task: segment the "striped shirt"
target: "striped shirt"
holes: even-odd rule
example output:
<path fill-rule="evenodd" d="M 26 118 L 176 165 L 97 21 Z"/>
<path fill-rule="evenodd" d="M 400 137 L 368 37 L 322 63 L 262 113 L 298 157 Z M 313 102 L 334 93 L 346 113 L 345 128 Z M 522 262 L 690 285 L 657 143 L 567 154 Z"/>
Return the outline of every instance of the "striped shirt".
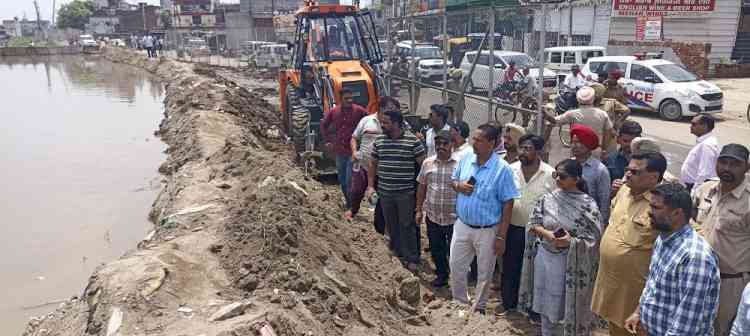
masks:
<path fill-rule="evenodd" d="M 461 160 L 452 176 L 452 181 L 463 182 L 468 180 L 473 176 L 476 180 L 473 193 L 468 196 L 458 192 L 457 205 L 457 216 L 464 224 L 489 227 L 498 224 L 502 215 L 502 207 L 505 202 L 520 197 L 519 192 L 514 181 L 513 173 L 508 163 L 501 159 L 494 151 L 488 161 L 479 167 L 476 154 L 468 154 Z"/>
<path fill-rule="evenodd" d="M 640 299 L 641 321 L 650 335 L 675 335 L 710 336 L 714 334 L 713 322 L 716 317 L 719 301 L 720 276 L 717 258 L 709 245 L 691 226 L 686 224 L 678 231 L 666 236 L 660 236 L 656 239 L 647 282 Z"/>
<path fill-rule="evenodd" d="M 377 137 L 373 145 L 372 159 L 377 161 L 377 174 L 378 180 L 377 187 L 379 193 L 390 193 L 408 191 L 414 191 L 416 186 L 414 181 L 417 174 L 417 158 L 424 156 L 426 152 L 424 147 L 420 141 L 408 130 L 404 130 L 401 136 L 397 139 L 393 139 L 385 133 Z"/>
<path fill-rule="evenodd" d="M 453 156 L 446 161 L 441 161 L 435 156 L 429 156 L 423 163 L 417 181 L 421 184 L 426 185 L 427 190 L 424 207 L 427 217 L 433 222 L 440 225 L 453 225 L 456 219 L 455 208 L 457 193 L 453 190 L 451 177 L 458 162 Z"/>

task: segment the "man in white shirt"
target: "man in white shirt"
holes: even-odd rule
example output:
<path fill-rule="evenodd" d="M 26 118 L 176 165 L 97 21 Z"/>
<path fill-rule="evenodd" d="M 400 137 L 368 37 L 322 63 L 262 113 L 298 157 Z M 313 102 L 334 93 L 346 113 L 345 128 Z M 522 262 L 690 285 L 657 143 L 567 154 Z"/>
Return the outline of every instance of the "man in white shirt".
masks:
<path fill-rule="evenodd" d="M 692 119 L 690 129 L 691 133 L 697 137 L 696 146 L 691 149 L 682 165 L 680 181 L 690 190 L 696 188 L 709 179 L 716 177 L 716 163 L 720 148 L 718 142 L 718 140 L 712 132 L 714 128 L 716 119 L 711 116 L 706 114 L 696 116 Z"/>
<path fill-rule="evenodd" d="M 518 161 L 511 164 L 515 183 L 521 196 L 514 201 L 511 221 L 507 233 L 506 249 L 502 257 L 502 275 L 500 287 L 503 307 L 507 311 L 515 310 L 518 302 L 518 297 L 525 244 L 525 230 L 532 210 L 541 196 L 554 190 L 556 184 L 552 175 L 555 169 L 541 160 L 544 144 L 543 138 L 533 134 L 525 134 L 519 140 L 518 152 L 519 151 Z"/>
<path fill-rule="evenodd" d="M 431 111 L 429 116 L 430 128 L 424 133 L 424 139 L 427 150 L 427 158 L 436 155 L 435 136 L 437 132 L 441 130 L 450 131 L 450 126 L 447 124 L 448 120 L 448 108 L 444 105 L 438 104 L 434 104 L 429 107 Z"/>
<path fill-rule="evenodd" d="M 467 123 L 463 121 L 460 121 L 454 124 L 451 124 L 451 131 L 452 139 L 454 146 L 453 152 L 453 156 L 459 161 L 468 154 L 473 154 L 473 148 L 469 142 L 468 138 L 470 134 L 470 129 Z"/>
<path fill-rule="evenodd" d="M 573 65 L 570 73 L 566 75 L 563 84 L 563 90 L 566 92 L 574 92 L 583 87 L 587 85 L 587 81 L 583 75 L 580 71 L 580 67 L 577 65 Z"/>

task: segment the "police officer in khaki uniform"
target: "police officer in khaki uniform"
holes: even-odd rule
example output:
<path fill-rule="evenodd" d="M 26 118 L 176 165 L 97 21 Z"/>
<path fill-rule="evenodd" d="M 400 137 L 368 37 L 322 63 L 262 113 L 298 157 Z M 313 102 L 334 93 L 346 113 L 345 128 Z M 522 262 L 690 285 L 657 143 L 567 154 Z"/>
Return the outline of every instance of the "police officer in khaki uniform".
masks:
<path fill-rule="evenodd" d="M 719 180 L 711 180 L 704 183 L 694 191 L 693 200 L 695 208 L 693 225 L 705 238 L 718 256 L 721 280 L 719 309 L 715 323 L 715 335 L 722 336 L 728 335 L 744 288 L 750 281 L 750 179 L 745 177 L 750 167 L 748 163 L 749 153 L 747 148 L 738 144 L 728 144 L 722 148 L 717 160 L 716 169 Z"/>

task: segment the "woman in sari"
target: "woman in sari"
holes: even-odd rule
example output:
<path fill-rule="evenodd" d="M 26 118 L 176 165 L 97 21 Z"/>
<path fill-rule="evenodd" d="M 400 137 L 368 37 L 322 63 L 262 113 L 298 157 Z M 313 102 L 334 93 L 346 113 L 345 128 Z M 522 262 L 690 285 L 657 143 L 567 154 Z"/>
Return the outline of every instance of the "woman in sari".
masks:
<path fill-rule="evenodd" d="M 526 311 L 533 311 L 541 315 L 543 336 L 553 335 L 580 336 L 590 335 L 598 322 L 589 308 L 598 265 L 598 243 L 601 236 L 600 212 L 593 198 L 586 194 L 586 188 L 582 176 L 582 167 L 576 160 L 568 159 L 559 163 L 553 175 L 559 189 L 545 195 L 540 198 L 530 216 L 527 232 L 519 300 L 519 307 Z"/>

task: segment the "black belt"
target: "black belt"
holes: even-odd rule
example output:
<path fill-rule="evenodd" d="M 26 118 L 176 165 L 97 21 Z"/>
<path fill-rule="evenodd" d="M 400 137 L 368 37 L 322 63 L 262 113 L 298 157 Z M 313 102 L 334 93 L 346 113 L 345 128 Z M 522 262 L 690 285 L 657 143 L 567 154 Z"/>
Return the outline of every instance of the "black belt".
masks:
<path fill-rule="evenodd" d="M 723 279 L 732 279 L 741 278 L 748 274 L 747 272 L 743 273 L 731 274 L 724 273 L 720 273 L 720 278 Z"/>
<path fill-rule="evenodd" d="M 497 224 L 488 225 L 486 226 L 472 225 L 464 223 L 467 226 L 473 229 L 483 229 L 495 227 Z"/>

